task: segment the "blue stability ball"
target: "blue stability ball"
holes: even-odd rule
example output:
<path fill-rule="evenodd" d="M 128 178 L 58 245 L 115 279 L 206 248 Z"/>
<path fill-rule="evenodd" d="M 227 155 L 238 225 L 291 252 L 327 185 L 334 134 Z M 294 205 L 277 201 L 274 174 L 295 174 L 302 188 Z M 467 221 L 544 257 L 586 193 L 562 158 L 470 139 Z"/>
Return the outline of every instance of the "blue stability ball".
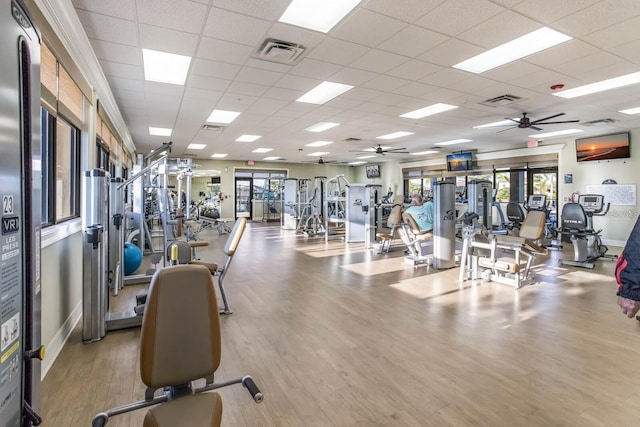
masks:
<path fill-rule="evenodd" d="M 123 269 L 125 275 L 129 275 L 133 273 L 140 267 L 142 260 L 142 252 L 137 245 L 129 242 L 126 242 L 124 246 Z"/>

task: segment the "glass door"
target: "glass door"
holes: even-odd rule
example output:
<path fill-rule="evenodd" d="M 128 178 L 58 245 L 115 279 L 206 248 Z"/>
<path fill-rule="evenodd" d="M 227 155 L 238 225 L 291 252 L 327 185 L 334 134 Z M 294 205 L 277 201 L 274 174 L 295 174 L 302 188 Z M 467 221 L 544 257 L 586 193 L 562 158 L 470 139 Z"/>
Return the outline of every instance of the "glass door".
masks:
<path fill-rule="evenodd" d="M 251 221 L 252 218 L 251 205 L 251 201 L 253 198 L 253 178 L 242 178 L 236 177 L 235 182 L 235 218 L 244 217 Z"/>

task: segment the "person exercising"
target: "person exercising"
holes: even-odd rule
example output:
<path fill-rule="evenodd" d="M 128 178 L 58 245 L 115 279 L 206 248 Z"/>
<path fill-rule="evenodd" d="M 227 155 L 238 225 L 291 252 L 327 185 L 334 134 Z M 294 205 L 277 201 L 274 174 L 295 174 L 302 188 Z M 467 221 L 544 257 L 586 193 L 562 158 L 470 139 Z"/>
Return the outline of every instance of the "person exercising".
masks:
<path fill-rule="evenodd" d="M 412 196 L 411 205 L 405 212 L 411 214 L 418 226 L 421 233 L 425 233 L 431 231 L 433 228 L 433 202 L 429 201 L 423 202 L 422 198 L 418 193 Z"/>
<path fill-rule="evenodd" d="M 623 313 L 629 318 L 633 318 L 640 309 L 640 219 L 639 217 L 633 228 L 625 246 L 617 261 L 615 271 L 615 275 L 618 286 L 617 294 L 618 298 L 617 301 Z"/>

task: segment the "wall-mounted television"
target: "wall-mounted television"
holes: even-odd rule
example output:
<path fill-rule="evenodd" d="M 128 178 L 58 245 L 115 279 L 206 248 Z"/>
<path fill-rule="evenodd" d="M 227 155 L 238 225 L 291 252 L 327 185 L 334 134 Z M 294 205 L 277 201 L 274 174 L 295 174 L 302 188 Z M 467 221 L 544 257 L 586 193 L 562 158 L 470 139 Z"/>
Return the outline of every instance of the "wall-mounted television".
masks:
<path fill-rule="evenodd" d="M 609 160 L 613 159 L 626 158 L 630 157 L 630 132 L 622 132 L 619 133 L 575 139 L 576 149 L 577 162 L 590 161 Z"/>
<path fill-rule="evenodd" d="M 371 164 L 365 166 L 366 174 L 367 178 L 379 178 L 380 176 L 380 166 L 377 164 Z"/>
<path fill-rule="evenodd" d="M 211 177 L 211 184 L 220 184 L 221 182 L 221 177 L 219 176 L 213 176 L 215 177 Z"/>
<path fill-rule="evenodd" d="M 447 170 L 450 171 L 464 171 L 473 170 L 473 161 L 471 152 L 464 153 L 460 153 L 450 154 L 446 156 Z"/>

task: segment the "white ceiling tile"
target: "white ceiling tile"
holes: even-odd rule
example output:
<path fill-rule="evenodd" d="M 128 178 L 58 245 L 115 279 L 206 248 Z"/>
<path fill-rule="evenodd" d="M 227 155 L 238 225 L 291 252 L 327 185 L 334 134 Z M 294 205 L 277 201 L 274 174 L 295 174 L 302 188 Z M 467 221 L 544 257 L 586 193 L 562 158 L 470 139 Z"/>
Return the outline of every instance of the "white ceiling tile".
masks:
<path fill-rule="evenodd" d="M 179 85 L 169 84 L 157 82 L 144 81 L 143 84 L 144 90 L 146 95 L 155 96 L 170 97 L 176 99 L 181 99 L 184 93 L 185 86 Z"/>
<path fill-rule="evenodd" d="M 393 92 L 398 88 L 404 86 L 411 82 L 407 80 L 385 75 L 381 75 L 364 84 L 363 87 L 374 89 L 382 91 Z"/>
<path fill-rule="evenodd" d="M 224 91 L 230 86 L 231 80 L 222 79 L 204 76 L 196 74 L 189 75 L 187 82 L 187 86 L 191 88 L 203 89 L 207 90 L 218 91 Z"/>
<path fill-rule="evenodd" d="M 159 27 L 141 24 L 139 27 L 141 47 L 149 49 L 181 55 L 194 57 L 199 39 L 197 35 Z"/>
<path fill-rule="evenodd" d="M 548 25 L 560 19 L 577 12 L 601 0 L 572 0 L 568 1 L 546 0 L 525 0 L 514 6 L 514 10 L 537 21 Z"/>
<path fill-rule="evenodd" d="M 205 5 L 195 3 L 188 0 L 136 0 L 138 19 L 140 23 L 149 24 L 157 26 L 185 32 L 198 34 L 201 32 L 208 9 Z"/>
<path fill-rule="evenodd" d="M 602 68 L 609 65 L 620 63 L 622 59 L 614 55 L 604 52 L 597 52 L 597 53 L 568 62 L 561 64 L 555 67 L 555 71 L 580 78 L 586 73 Z"/>
<path fill-rule="evenodd" d="M 132 46 L 138 46 L 137 28 L 134 22 L 126 20 L 93 13 L 80 10 L 78 10 L 77 14 L 88 38 L 102 40 Z"/>
<path fill-rule="evenodd" d="M 457 39 L 451 39 L 419 56 L 418 59 L 428 62 L 448 67 L 449 67 L 484 51 L 479 47 Z"/>
<path fill-rule="evenodd" d="M 330 77 L 330 81 L 357 86 L 361 85 L 366 82 L 376 77 L 377 74 L 368 71 L 345 67 L 334 74 Z"/>
<path fill-rule="evenodd" d="M 600 67 L 592 71 L 586 72 L 577 75 L 575 76 L 586 83 L 590 83 L 621 76 L 627 74 L 638 72 L 638 67 L 634 64 L 633 64 L 619 62 L 612 65 Z M 636 85 L 623 88 L 619 91 L 622 95 L 630 91 L 634 91 L 634 93 L 640 93 L 640 86 Z"/>
<path fill-rule="evenodd" d="M 257 97 L 234 93 L 226 91 L 219 101 L 216 106 L 216 108 L 226 110 L 243 112 L 257 100 Z"/>
<path fill-rule="evenodd" d="M 403 29 L 376 47 L 379 49 L 411 57 L 415 57 L 421 54 L 435 46 L 442 43 L 448 39 L 448 37 L 438 33 L 416 26 L 408 26 Z"/>
<path fill-rule="evenodd" d="M 253 49 L 250 47 L 236 43 L 215 39 L 203 37 L 198 48 L 197 55 L 200 58 L 215 60 L 223 58 L 229 63 L 243 65 L 251 54 L 253 53 Z"/>
<path fill-rule="evenodd" d="M 343 97 L 356 100 L 363 101 L 368 101 L 377 97 L 383 95 L 383 92 L 379 90 L 369 89 L 362 87 L 355 87 L 342 95 Z"/>
<path fill-rule="evenodd" d="M 333 37 L 355 43 L 371 47 L 375 47 L 400 30 L 408 24 L 401 21 L 376 13 L 363 9 L 356 9 L 354 13 L 335 27 L 329 34 Z"/>
<path fill-rule="evenodd" d="M 239 94 L 244 95 L 249 95 L 259 97 L 265 93 L 269 88 L 269 86 L 254 84 L 244 82 L 234 81 L 227 89 L 228 91 Z"/>
<path fill-rule="evenodd" d="M 109 85 L 111 88 L 132 91 L 137 91 L 141 93 L 139 94 L 144 94 L 144 87 L 140 84 L 140 80 L 123 78 L 110 76 L 108 78 Z"/>
<path fill-rule="evenodd" d="M 271 86 L 275 84 L 284 75 L 281 73 L 244 66 L 237 75 L 236 80 L 238 81 L 263 85 Z"/>
<path fill-rule="evenodd" d="M 351 63 L 350 67 L 357 68 L 372 72 L 383 73 L 407 61 L 407 57 L 394 54 L 375 49 L 373 49 Z"/>
<path fill-rule="evenodd" d="M 343 109 L 348 109 L 352 108 L 361 103 L 361 101 L 350 99 L 343 96 L 339 96 L 327 102 L 325 105 L 331 107 Z"/>
<path fill-rule="evenodd" d="M 334 63 L 342 65 L 347 65 L 370 50 L 367 47 L 329 37 L 327 37 L 317 46 L 309 52 L 308 57 L 322 61 Z"/>
<path fill-rule="evenodd" d="M 266 98 L 272 98 L 277 100 L 290 101 L 292 102 L 299 98 L 305 91 L 285 89 L 285 88 L 273 87 L 267 91 L 263 96 Z"/>
<path fill-rule="evenodd" d="M 271 0 L 267 1 L 261 0 L 244 0 L 240 1 L 236 0 L 212 0 L 211 3 L 212 6 L 237 12 L 247 15 L 272 21 L 277 19 L 284 13 L 290 2 L 290 0 Z"/>
<path fill-rule="evenodd" d="M 249 58 L 244 65 L 250 67 L 270 71 L 281 73 L 287 73 L 293 67 L 290 65 L 282 64 L 255 58 Z"/>
<path fill-rule="evenodd" d="M 110 76 L 131 79 L 142 80 L 143 76 L 143 71 L 141 66 L 136 66 L 128 64 L 101 60 L 100 64 L 106 76 Z"/>
<path fill-rule="evenodd" d="M 99 1 L 89 0 L 72 0 L 72 3 L 76 9 L 80 9 L 100 14 L 133 21 L 135 18 L 135 2 L 118 0 L 103 0 Z"/>
<path fill-rule="evenodd" d="M 140 66 L 141 62 L 141 50 L 135 47 L 93 39 L 90 40 L 93 49 L 98 59 Z"/>
<path fill-rule="evenodd" d="M 185 91 L 183 102 L 187 102 L 196 103 L 199 105 L 205 105 L 209 111 L 203 112 L 208 116 L 211 112 L 214 106 L 222 96 L 224 92 L 218 91 L 214 91 L 193 87 L 188 86 Z"/>
<path fill-rule="evenodd" d="M 390 93 L 386 93 L 382 95 L 373 99 L 372 101 L 380 104 L 384 104 L 388 106 L 392 106 L 407 102 L 412 100 L 411 97 L 395 94 Z"/>
<path fill-rule="evenodd" d="M 255 47 L 264 39 L 265 34 L 271 25 L 269 21 L 263 20 L 217 8 L 210 8 L 206 24 L 203 33 L 206 36 L 223 40 L 231 41 Z"/>
<path fill-rule="evenodd" d="M 312 79 L 304 77 L 291 75 L 285 75 L 274 85 L 277 87 L 285 88 L 287 89 L 306 92 L 312 89 L 316 86 L 322 82 L 317 79 Z"/>
<path fill-rule="evenodd" d="M 237 65 L 197 58 L 192 59 L 191 74 L 195 74 L 210 77 L 231 80 L 236 77 L 241 69 L 241 67 Z"/>
<path fill-rule="evenodd" d="M 493 17 L 469 30 L 458 35 L 458 38 L 467 42 L 484 47 L 488 49 L 498 46 L 536 30 L 542 27 L 539 23 L 510 11 L 506 11 Z M 494 31 L 497 27 L 501 31 Z"/>
<path fill-rule="evenodd" d="M 574 39 L 567 42 L 533 55 L 528 56 L 524 60 L 539 66 L 553 69 L 559 65 L 579 58 L 594 54 L 598 51 L 598 49 L 579 40 Z"/>
<path fill-rule="evenodd" d="M 640 16 L 637 16 L 621 23 L 611 26 L 599 31 L 587 35 L 583 38 L 587 42 L 604 49 L 610 49 L 616 46 L 622 45 L 640 39 Z"/>
<path fill-rule="evenodd" d="M 454 70 L 442 69 L 420 80 L 420 82 L 431 85 L 439 87 L 447 87 L 455 85 L 459 82 L 474 77 L 474 74 L 465 72 L 460 70 Z"/>
<path fill-rule="evenodd" d="M 573 36 L 583 36 L 639 15 L 640 13 L 640 3 L 636 0 L 603 0 L 599 2 L 575 13 L 554 23 L 554 28 Z"/>
<path fill-rule="evenodd" d="M 530 88 L 535 88 L 541 85 L 545 85 L 547 89 L 553 84 L 562 83 L 566 76 L 553 70 L 541 69 L 533 73 L 522 76 L 513 76 L 509 79 L 509 83 L 518 86 Z"/>
<path fill-rule="evenodd" d="M 640 59 L 640 39 L 638 39 L 626 44 L 614 47 L 610 49 L 611 52 L 619 56 L 628 60 L 634 61 L 638 64 L 638 59 Z"/>
<path fill-rule="evenodd" d="M 394 93 L 407 96 L 420 97 L 427 95 L 433 92 L 439 88 L 429 85 L 416 82 L 412 82 L 395 90 Z"/>
<path fill-rule="evenodd" d="M 439 6 L 416 21 L 415 24 L 447 35 L 454 36 L 468 30 L 477 25 L 504 11 L 506 9 L 486 0 L 447 0 Z"/>
<path fill-rule="evenodd" d="M 325 34 L 303 28 L 282 23 L 276 21 L 268 31 L 265 37 L 273 38 L 284 41 L 301 45 L 307 49 L 317 46 L 321 41 L 325 39 Z"/>
<path fill-rule="evenodd" d="M 513 79 L 535 73 L 541 70 L 539 66 L 522 61 L 515 61 L 482 73 L 482 76 L 497 81 L 504 81 L 508 82 Z"/>
<path fill-rule="evenodd" d="M 330 76 L 343 68 L 338 65 L 326 62 L 319 61 L 307 58 L 305 58 L 297 65 L 292 68 L 290 72 L 292 74 L 316 79 L 325 80 Z"/>
<path fill-rule="evenodd" d="M 386 74 L 409 80 L 418 80 L 436 72 L 442 69 L 442 67 L 415 59 L 412 59 L 386 72 Z"/>
<path fill-rule="evenodd" d="M 377 0 L 368 0 L 363 6 L 364 8 L 407 22 L 412 22 L 416 20 L 439 5 L 446 0 L 405 0 L 399 1 Z"/>

